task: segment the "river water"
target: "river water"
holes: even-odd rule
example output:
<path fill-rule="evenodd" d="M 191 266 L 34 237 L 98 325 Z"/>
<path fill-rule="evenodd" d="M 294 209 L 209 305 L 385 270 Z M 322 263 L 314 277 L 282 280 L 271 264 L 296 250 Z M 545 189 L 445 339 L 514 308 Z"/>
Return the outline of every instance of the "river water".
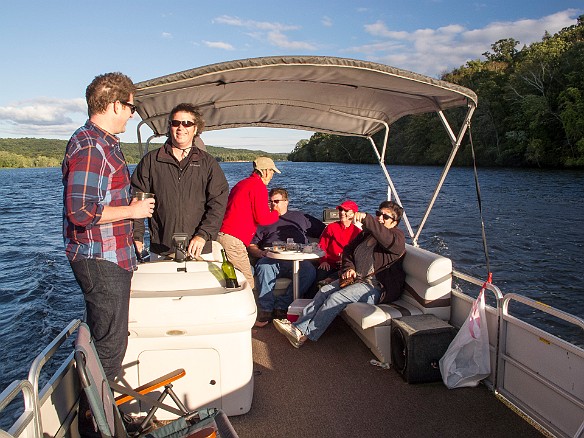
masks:
<path fill-rule="evenodd" d="M 25 378 L 32 360 L 60 331 L 70 320 L 83 316 L 83 301 L 63 251 L 62 236 L 62 191 L 60 168 L 42 169 L 0 169 L 0 347 L 3 357 L 0 361 L 0 392 L 13 380 Z M 584 296 L 582 284 L 582 267 L 584 263 L 584 171 L 554 171 L 485 169 L 479 171 L 479 177 L 489 259 L 494 282 L 505 293 L 519 293 L 584 318 Z M 324 207 L 334 207 L 347 198 L 355 200 L 362 211 L 373 212 L 385 197 L 387 184 L 378 166 L 329 163 L 301 163 L 283 162 L 277 164 L 283 174 L 276 174 L 269 187 L 286 187 L 290 194 L 290 208 L 301 209 L 320 218 Z M 472 169 L 455 168 L 450 173 L 419 240 L 421 246 L 453 258 L 455 269 L 485 279 L 487 271 L 481 235 L 481 224 Z M 395 166 L 390 171 L 412 226 L 416 230 L 441 171 L 435 167 Z M 540 312 L 521 310 L 525 315 L 537 324 L 544 322 L 557 328 L 559 335 L 584 346 L 584 335 L 580 329 L 550 319 Z M 221 163 L 231 187 L 251 172 L 251 163 Z"/>

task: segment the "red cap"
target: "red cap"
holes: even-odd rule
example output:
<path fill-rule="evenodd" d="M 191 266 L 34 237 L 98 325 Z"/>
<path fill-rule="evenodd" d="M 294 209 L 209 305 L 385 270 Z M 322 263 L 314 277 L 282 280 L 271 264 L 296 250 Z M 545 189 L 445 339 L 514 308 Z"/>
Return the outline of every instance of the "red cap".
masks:
<path fill-rule="evenodd" d="M 358 212 L 358 207 L 356 203 L 350 200 L 347 200 L 345 201 L 336 207 L 337 209 L 341 208 L 345 210 L 351 210 L 354 212 Z"/>

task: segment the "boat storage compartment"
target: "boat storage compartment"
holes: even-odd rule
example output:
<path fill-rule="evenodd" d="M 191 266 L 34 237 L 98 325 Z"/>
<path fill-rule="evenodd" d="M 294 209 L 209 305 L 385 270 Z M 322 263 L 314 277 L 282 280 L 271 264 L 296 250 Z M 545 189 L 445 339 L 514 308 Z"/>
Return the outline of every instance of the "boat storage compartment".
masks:
<path fill-rule="evenodd" d="M 453 326 L 430 314 L 412 316 L 405 316 L 400 319 L 393 319 L 391 332 L 392 364 L 394 369 L 409 383 L 419 383 L 441 381 L 441 376 L 439 365 L 439 361 L 456 335 L 457 330 Z"/>
<path fill-rule="evenodd" d="M 253 393 L 253 364 L 251 330 L 256 318 L 256 307 L 252 290 L 241 273 L 237 272 L 240 288 L 226 290 L 219 262 L 193 261 L 179 263 L 169 260 L 140 264 L 133 276 L 130 303 L 128 348 L 124 359 L 122 383 L 136 387 L 178 368 L 184 368 L 187 375 L 173 384 L 173 390 L 190 411 L 206 406 L 220 408 L 229 416 L 244 414 L 250 410 Z M 124 412 L 135 413 L 140 411 L 138 402 L 133 401 Z M 156 413 L 157 419 L 171 419 L 173 415 L 160 409 Z M 171 398 L 165 398 L 164 403 L 175 406 Z"/>

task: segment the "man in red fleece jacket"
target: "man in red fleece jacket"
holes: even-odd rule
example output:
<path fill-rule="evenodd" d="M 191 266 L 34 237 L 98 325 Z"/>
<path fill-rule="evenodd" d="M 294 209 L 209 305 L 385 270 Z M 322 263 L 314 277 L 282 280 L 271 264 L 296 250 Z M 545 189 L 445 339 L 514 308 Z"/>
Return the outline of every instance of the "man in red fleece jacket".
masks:
<path fill-rule="evenodd" d="M 251 288 L 254 288 L 254 279 L 247 249 L 256 232 L 258 225 L 269 225 L 274 223 L 279 219 L 279 214 L 276 210 L 272 211 L 269 207 L 267 186 L 273 177 L 275 173 L 281 173 L 275 165 L 273 160 L 267 157 L 257 157 L 253 163 L 254 169 L 250 176 L 237 183 L 232 189 L 229 195 L 225 215 L 218 236 L 217 241 L 223 246 L 229 259 L 236 269 L 240 270 L 244 275 Z"/>

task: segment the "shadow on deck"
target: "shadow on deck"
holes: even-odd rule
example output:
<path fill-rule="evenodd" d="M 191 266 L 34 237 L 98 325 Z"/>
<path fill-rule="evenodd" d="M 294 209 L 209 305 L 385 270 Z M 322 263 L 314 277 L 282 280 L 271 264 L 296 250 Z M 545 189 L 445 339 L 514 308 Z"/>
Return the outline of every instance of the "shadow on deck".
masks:
<path fill-rule="evenodd" d="M 484 386 L 448 390 L 441 382 L 426 384 L 407 384 L 394 369 L 386 370 L 372 365 L 368 362 L 375 357 L 344 322 L 338 318 L 317 343 L 308 341 L 301 349 L 295 349 L 271 324 L 261 329 L 253 329 L 253 349 L 255 377 L 255 387 L 252 408 L 248 414 L 229 417 L 241 438 L 302 436 L 331 437 L 470 437 L 542 437 L 538 431 L 502 403 Z"/>

